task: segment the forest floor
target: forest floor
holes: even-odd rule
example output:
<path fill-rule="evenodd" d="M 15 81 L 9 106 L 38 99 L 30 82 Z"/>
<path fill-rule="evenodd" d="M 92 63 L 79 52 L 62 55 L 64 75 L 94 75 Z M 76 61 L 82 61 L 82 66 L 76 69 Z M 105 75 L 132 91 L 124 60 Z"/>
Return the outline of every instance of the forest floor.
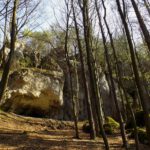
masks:
<path fill-rule="evenodd" d="M 85 133 L 82 132 L 82 126 L 83 122 L 79 122 L 80 139 L 76 139 L 72 136 L 74 136 L 73 123 L 71 122 L 60 121 L 48 119 L 44 119 L 28 117 L 25 117 L 0 111 L 0 150 L 103 150 L 104 148 L 103 142 L 102 138 L 98 138 L 95 140 L 90 140 L 89 135 Z M 109 142 L 112 150 L 123 150 L 122 145 L 121 139 L 120 135 L 116 134 L 117 135 L 108 136 Z M 133 140 L 130 140 L 130 150 L 134 150 L 134 144 Z M 141 145 L 141 149 L 139 150 L 149 150 L 150 148 L 147 147 L 143 145 Z"/>

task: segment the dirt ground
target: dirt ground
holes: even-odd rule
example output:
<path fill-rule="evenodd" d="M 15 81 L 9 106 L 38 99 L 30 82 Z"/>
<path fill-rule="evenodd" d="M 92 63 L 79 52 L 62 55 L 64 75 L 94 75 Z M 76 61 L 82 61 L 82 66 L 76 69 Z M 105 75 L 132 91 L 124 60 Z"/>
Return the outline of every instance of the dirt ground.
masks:
<path fill-rule="evenodd" d="M 60 121 L 47 119 L 41 119 L 37 118 L 25 117 L 13 114 L 5 113 L 0 111 L 0 150 L 103 150 L 104 146 L 102 138 L 97 138 L 95 141 L 90 139 L 88 134 L 82 132 L 82 122 L 79 123 L 80 135 L 80 139 L 75 139 L 74 136 L 73 123 L 71 122 Z M 123 150 L 122 145 L 122 143 L 120 135 L 116 134 L 117 135 L 110 136 L 108 137 L 111 148 L 109 149 L 116 150 Z M 130 140 L 130 150 L 134 150 L 134 142 Z M 150 148 L 146 146 L 142 145 L 141 146 L 141 150 L 150 150 Z"/>

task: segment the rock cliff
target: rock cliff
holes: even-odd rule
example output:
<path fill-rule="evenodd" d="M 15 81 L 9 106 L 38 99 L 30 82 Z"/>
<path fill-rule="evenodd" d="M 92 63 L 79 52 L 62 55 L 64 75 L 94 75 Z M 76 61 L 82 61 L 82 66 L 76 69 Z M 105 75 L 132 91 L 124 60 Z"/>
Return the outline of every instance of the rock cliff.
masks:
<path fill-rule="evenodd" d="M 48 117 L 56 119 L 71 120 L 73 119 L 73 109 L 71 97 L 69 74 L 63 50 L 58 50 L 60 51 L 55 50 L 55 51 L 48 55 L 42 58 L 38 68 L 18 69 L 11 74 L 9 78 L 8 87 L 6 92 L 5 97 L 1 104 L 1 108 L 7 111 L 10 111 L 19 114 L 31 116 L 42 117 Z M 114 117 L 116 113 L 114 104 L 112 98 L 110 94 L 109 86 L 104 74 L 101 71 L 101 75 L 99 77 L 100 92 L 103 103 L 103 109 L 105 114 Z M 78 106 L 79 120 L 83 120 L 87 119 L 87 109 L 85 97 L 80 63 L 77 63 L 77 71 L 79 75 L 78 77 L 79 81 L 79 92 L 77 102 L 78 100 Z M 71 70 L 73 77 L 72 82 L 73 80 L 73 86 L 76 93 L 76 88 L 75 69 L 72 64 Z M 73 62 L 73 58 L 71 58 L 71 62 Z M 78 57 L 76 62 L 79 62 Z M 87 72 L 87 79 L 88 77 L 88 70 Z M 90 83 L 89 86 L 90 88 Z"/>
<path fill-rule="evenodd" d="M 5 99 L 1 102 L 1 107 L 5 110 L 17 113 L 17 114 L 21 114 L 33 116 L 51 116 L 56 115 L 56 110 L 58 110 L 63 104 L 63 72 L 61 71 L 50 71 L 38 69 L 33 69 L 29 68 L 31 69 L 22 69 L 14 72 L 10 75 L 8 83 L 8 87 L 5 95 Z"/>

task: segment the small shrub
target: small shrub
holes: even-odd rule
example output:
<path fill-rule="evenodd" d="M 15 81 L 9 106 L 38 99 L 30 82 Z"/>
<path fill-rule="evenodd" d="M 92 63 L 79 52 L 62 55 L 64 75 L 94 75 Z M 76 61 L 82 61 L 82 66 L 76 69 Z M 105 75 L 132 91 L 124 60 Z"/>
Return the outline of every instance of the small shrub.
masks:
<path fill-rule="evenodd" d="M 20 66 L 23 67 L 32 67 L 33 65 L 33 64 L 30 58 L 28 57 L 23 58 L 25 59 L 20 59 L 19 63 L 20 61 Z"/>
<path fill-rule="evenodd" d="M 91 128 L 88 121 L 86 121 L 83 125 L 82 130 L 84 131 L 82 132 L 89 133 L 91 132 Z"/>
<path fill-rule="evenodd" d="M 137 126 L 140 127 L 144 127 L 145 126 L 144 113 L 143 111 L 139 111 L 135 113 L 135 117 Z M 133 124 L 133 120 L 134 119 L 130 118 L 126 125 L 126 129 L 131 129 L 135 126 Z"/>
<path fill-rule="evenodd" d="M 149 144 L 148 139 L 148 137 L 146 133 L 145 129 L 141 128 L 138 128 L 138 135 L 139 141 L 143 144 Z M 129 138 L 134 138 L 134 130 L 133 129 L 129 132 L 131 132 L 129 136 Z"/>

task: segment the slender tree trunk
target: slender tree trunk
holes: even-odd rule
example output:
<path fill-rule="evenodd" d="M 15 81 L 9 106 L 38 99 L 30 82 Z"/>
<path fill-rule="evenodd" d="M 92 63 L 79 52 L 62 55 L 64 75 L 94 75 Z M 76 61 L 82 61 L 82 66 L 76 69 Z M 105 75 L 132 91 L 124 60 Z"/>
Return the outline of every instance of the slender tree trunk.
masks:
<path fill-rule="evenodd" d="M 106 40 L 103 27 L 101 20 L 101 16 L 100 15 L 98 6 L 97 1 L 98 0 L 95 0 L 96 9 L 99 21 L 99 24 L 101 31 L 103 42 L 105 53 L 107 65 L 110 78 L 111 85 L 111 89 L 112 91 L 113 97 L 116 107 L 119 119 L 120 126 L 121 130 L 122 140 L 123 140 L 123 144 L 126 148 L 127 150 L 128 148 L 128 146 L 125 132 L 125 128 L 121 112 L 118 102 L 117 97 L 115 90 L 115 85 L 113 80 L 112 73 L 111 65 L 109 59 L 108 49 L 107 47 Z M 104 15 L 106 15 L 105 13 Z"/>
<path fill-rule="evenodd" d="M 75 138 L 79 138 L 78 123 L 77 108 L 76 102 L 74 98 L 73 90 L 73 86 L 72 77 L 73 79 L 71 71 L 71 65 L 69 60 L 68 47 L 68 38 L 69 26 L 69 22 L 70 14 L 69 10 L 68 6 L 69 8 L 67 1 L 66 3 L 67 11 L 67 15 L 66 22 L 67 20 L 66 24 L 66 28 L 65 43 L 65 50 L 66 60 L 68 68 L 69 75 L 70 85 L 71 96 L 73 107 L 73 111 L 74 121 L 76 134 Z"/>
<path fill-rule="evenodd" d="M 143 0 L 144 2 L 144 4 L 148 12 L 148 13 L 150 17 L 150 2 L 146 1 L 148 0 Z"/>
<path fill-rule="evenodd" d="M 5 61 L 5 53 L 6 43 L 7 37 L 6 39 L 7 29 L 8 13 L 8 7 L 9 1 L 7 0 L 6 2 L 6 6 L 5 10 L 6 10 L 5 14 L 5 18 L 4 31 L 4 37 L 3 46 L 1 50 L 2 50 L 2 58 L 1 67 L 4 67 Z"/>
<path fill-rule="evenodd" d="M 92 58 L 93 54 L 92 56 L 92 48 L 90 44 L 90 39 L 92 39 L 91 36 L 91 30 L 89 16 L 89 10 L 88 6 L 89 4 L 88 0 L 83 0 L 83 7 L 81 8 L 83 19 L 84 33 L 84 37 L 86 50 L 87 58 L 87 62 L 89 73 L 90 80 L 91 90 L 93 101 L 95 108 L 96 113 L 98 120 L 100 130 L 105 144 L 105 148 L 108 149 L 109 149 L 109 145 L 108 142 L 107 137 L 106 135 L 103 127 L 102 116 L 100 109 L 101 106 L 99 104 L 100 101 L 98 93 L 99 92 L 97 86 L 95 75 L 94 68 L 92 67 L 92 63 L 91 63 L 93 59 Z"/>
<path fill-rule="evenodd" d="M 138 20 L 140 26 L 144 36 L 145 40 L 145 41 L 147 44 L 149 50 L 150 52 L 150 36 L 149 31 L 145 24 L 141 14 L 135 1 L 136 0 L 131 0 L 134 10 Z"/>
<path fill-rule="evenodd" d="M 120 6 L 120 1 L 118 0 L 116 0 L 117 5 L 119 14 L 120 14 L 121 19 L 123 23 L 126 33 L 127 38 L 130 51 L 130 55 L 131 57 L 133 70 L 134 72 L 135 80 L 138 90 L 141 101 L 145 116 L 146 128 L 147 134 L 149 138 L 149 143 L 150 141 L 150 120 L 148 107 L 148 103 L 149 99 L 146 98 L 145 95 L 142 83 L 140 79 L 140 78 L 137 65 L 135 57 L 134 49 L 132 41 L 130 34 L 129 28 L 127 23 L 122 12 L 121 5 Z"/>
<path fill-rule="evenodd" d="M 78 59 L 77 59 L 77 49 L 76 49 L 77 47 L 75 47 L 75 56 L 74 57 L 75 82 L 76 82 L 76 89 L 75 90 L 76 91 L 74 96 L 76 101 L 76 105 L 78 109 L 81 106 L 79 105 L 79 88 L 81 87 L 79 86 L 78 65 L 77 65 Z M 77 114 L 79 114 L 79 110 L 77 109 Z M 77 116 L 78 116 L 78 115 Z"/>
<path fill-rule="evenodd" d="M 146 79 L 142 71 L 142 64 L 138 55 L 137 48 L 136 49 L 136 44 L 133 37 L 133 30 L 131 24 L 129 20 L 129 19 L 128 17 L 128 21 L 131 31 L 131 38 L 133 43 L 135 54 L 135 58 L 136 56 L 137 63 L 139 67 L 141 75 L 143 80 L 142 79 L 144 87 L 146 96 L 149 97 L 150 97 L 147 85 L 145 82 L 146 82 Z M 139 108 L 141 103 L 139 99 L 138 98 L 138 102 Z"/>
<path fill-rule="evenodd" d="M 116 68 L 115 73 L 116 71 L 116 75 L 118 79 L 118 86 L 119 94 L 121 99 L 122 107 L 122 112 L 121 110 L 124 122 L 128 121 L 127 120 L 127 114 L 126 105 L 124 100 L 124 96 L 122 92 L 122 87 L 119 79 L 120 77 L 119 78 L 119 74 Z"/>
<path fill-rule="evenodd" d="M 19 1 L 20 0 L 14 0 L 14 3 L 12 16 L 11 31 L 11 36 L 10 51 L 8 60 L 5 65 L 4 68 L 1 81 L 0 84 L 0 101 L 2 100 L 4 92 L 5 92 L 5 88 L 6 88 L 9 75 L 9 73 L 10 69 L 13 56 L 15 48 L 16 36 L 16 20 L 17 8 Z"/>
<path fill-rule="evenodd" d="M 90 97 L 88 85 L 86 77 L 86 73 L 84 63 L 83 57 L 82 46 L 80 40 L 78 25 L 76 19 L 75 11 L 74 8 L 73 4 L 73 0 L 71 1 L 72 3 L 73 15 L 75 27 L 77 40 L 79 50 L 80 58 L 81 65 L 82 75 L 84 89 L 85 91 L 84 90 L 85 94 L 85 97 L 87 105 L 88 118 L 91 129 L 91 131 L 90 135 L 91 139 L 95 139 L 96 135 L 95 131 L 95 127 L 93 115 L 93 111 L 92 110 Z"/>

